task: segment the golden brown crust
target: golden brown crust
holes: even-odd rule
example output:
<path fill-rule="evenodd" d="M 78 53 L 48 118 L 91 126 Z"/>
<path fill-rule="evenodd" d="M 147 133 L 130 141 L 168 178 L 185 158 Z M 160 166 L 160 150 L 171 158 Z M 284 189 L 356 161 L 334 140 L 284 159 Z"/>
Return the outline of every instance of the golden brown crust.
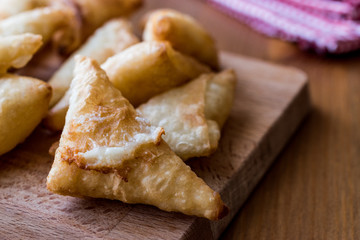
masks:
<path fill-rule="evenodd" d="M 205 114 L 206 118 L 212 120 L 216 121 L 220 128 L 222 128 L 224 124 L 230 113 L 235 93 L 236 77 L 234 70 L 230 69 L 222 71 L 218 74 L 214 75 L 213 79 L 210 82 L 207 87 L 206 94 L 205 99 L 206 97 Z"/>
<path fill-rule="evenodd" d="M 153 96 L 163 92 L 187 82 L 203 73 L 211 72 L 209 68 L 190 57 L 184 55 L 174 50 L 169 43 L 163 42 L 143 42 L 133 46 L 118 54 L 108 59 L 102 66 L 108 75 L 110 80 L 135 107 L 145 102 Z"/>
<path fill-rule="evenodd" d="M 132 104 L 136 106 L 147 101 L 149 98 L 182 84 L 198 76 L 203 73 L 210 72 L 209 68 L 193 59 L 173 50 L 169 44 L 164 42 L 148 42 L 136 44 L 108 59 L 102 66 L 109 76 L 110 80 Z M 65 116 L 68 106 L 70 90 L 65 95 L 50 111 L 44 122 L 45 126 L 54 131 L 61 131 L 65 122 Z M 62 95 L 69 85 L 72 74 L 69 70 L 72 66 L 73 60 L 69 60 L 53 77 L 49 82 L 54 88 L 54 96 L 51 102 L 55 102 Z"/>
<path fill-rule="evenodd" d="M 60 4 L 60 5 L 38 8 L 20 13 L 0 21 L 0 36 L 8 36 L 26 33 L 31 33 L 41 35 L 44 43 L 48 42 L 51 38 L 55 36 L 55 33 L 62 37 L 58 41 L 62 47 L 67 47 L 70 51 L 79 45 L 79 26 L 74 9 L 65 4 Z"/>
<path fill-rule="evenodd" d="M 70 56 L 66 62 L 57 70 L 49 81 L 49 83 L 53 88 L 54 93 L 50 105 L 53 106 L 63 97 L 69 88 L 73 77 L 74 63 L 74 56 L 81 55 L 90 57 L 101 63 L 105 62 L 110 57 L 122 51 L 128 47 L 139 42 L 139 39 L 134 35 L 131 23 L 123 19 L 115 19 L 108 22 L 94 33 L 80 48 Z M 64 102 L 62 103 L 51 112 L 48 120 L 49 122 L 49 127 L 53 128 L 52 123 L 56 124 L 57 119 L 60 119 L 65 116 L 68 105 L 67 98 L 66 101 L 66 110 L 60 115 L 55 113 L 59 110 L 64 111 Z M 58 118 L 53 120 L 50 118 Z M 62 125 L 60 129 L 64 126 Z"/>
<path fill-rule="evenodd" d="M 10 67 L 19 68 L 25 66 L 42 44 L 42 38 L 40 35 L 36 35 L 27 33 L 23 34 L 5 37 L 0 37 L 0 73 L 5 73 Z"/>
<path fill-rule="evenodd" d="M 146 23 L 143 35 L 143 39 L 146 41 L 168 41 L 174 49 L 183 53 L 191 56 L 215 69 L 218 69 L 218 53 L 213 39 L 210 35 L 195 19 L 190 16 L 171 9 L 160 9 L 149 13 L 146 17 Z"/>
<path fill-rule="evenodd" d="M 152 125 L 163 127 L 167 133 L 164 138 L 174 152 L 184 160 L 194 157 L 208 156 L 217 149 L 221 127 L 229 115 L 232 104 L 234 88 L 235 88 L 235 74 L 231 69 L 217 74 L 204 74 L 198 78 L 182 86 L 156 96 L 151 99 L 146 103 L 138 107 L 137 111 L 150 121 Z"/>
<path fill-rule="evenodd" d="M 18 144 L 25 140 L 40 122 L 47 112 L 49 102 L 51 95 L 51 87 L 46 83 L 36 79 L 8 74 L 3 74 L 0 79 L 0 155 L 9 151 L 15 147 Z"/>
<path fill-rule="evenodd" d="M 138 124 L 137 116 L 136 112 L 122 95 L 111 84 L 107 83 L 107 75 L 93 62 L 84 58 L 83 63 L 87 68 L 81 68 L 75 71 L 76 75 L 73 81 L 82 81 L 77 79 L 87 78 L 89 81 L 83 81 L 77 84 L 71 90 L 77 93 L 70 97 L 70 102 L 73 102 L 73 108 L 69 110 L 67 123 L 62 136 L 61 141 L 67 142 L 67 147 L 63 149 L 59 148 L 62 159 L 68 158 L 70 162 L 74 162 L 80 167 L 90 169 L 96 169 L 99 165 L 90 166 L 79 153 L 85 153 L 95 148 L 108 147 L 121 147 L 132 148 L 127 143 L 132 140 L 143 137 L 144 139 L 143 144 L 151 143 L 158 144 L 163 133 L 163 129 Z M 107 166 L 101 165 L 101 169 L 108 168 L 116 168 L 117 164 Z M 86 71 L 95 67 L 99 71 Z M 93 79 L 104 79 L 105 84 L 100 81 L 96 81 Z M 76 101 L 77 98 L 82 98 L 81 102 Z M 134 153 L 138 150 L 133 148 Z M 96 144 L 93 142 L 96 138 Z"/>
<path fill-rule="evenodd" d="M 111 85 L 105 73 L 96 62 L 87 58 L 79 58 L 71 88 L 70 107 L 66 117 L 66 122 L 55 157 L 53 165 L 47 179 L 47 188 L 55 193 L 74 196 L 85 196 L 120 200 L 127 203 L 141 203 L 153 205 L 167 211 L 177 211 L 211 219 L 217 219 L 222 216 L 225 208 L 220 196 L 212 190 L 178 157 L 171 151 L 169 147 L 161 138 L 163 129 L 150 126 L 148 121 L 140 117 L 126 99 L 122 97 L 121 93 Z"/>
<path fill-rule="evenodd" d="M 54 142 L 51 146 L 49 150 L 49 154 L 54 157 L 55 155 L 55 153 L 56 151 L 59 146 L 59 141 L 55 141 L 57 142 Z"/>
<path fill-rule="evenodd" d="M 152 159 L 151 162 L 140 159 L 135 159 L 126 163 L 129 168 L 126 173 L 126 178 L 119 176 L 117 172 L 105 173 L 93 170 L 85 170 L 80 168 L 74 163 L 69 164 L 67 161 L 62 161 L 56 158 L 48 177 L 47 186 L 49 190 L 58 194 L 79 197 L 89 196 L 88 197 L 112 199 L 134 204 L 139 203 L 153 205 L 165 211 L 175 211 L 190 215 L 207 218 L 211 220 L 218 220 L 226 216 L 228 212 L 228 208 L 223 203 L 219 194 L 213 191 L 205 184 L 203 180 L 197 177 L 192 170 L 173 154 L 169 152 L 170 150 L 164 141 L 162 142 L 157 150 L 163 153 Z"/>
<path fill-rule="evenodd" d="M 45 118 L 44 118 L 42 122 L 43 126 L 50 130 L 55 132 L 57 131 L 61 131 L 63 128 L 65 124 L 65 117 L 68 110 L 70 95 L 70 91 L 68 91 L 62 99 L 53 107 L 49 110 Z M 51 105 L 51 99 L 50 101 L 50 107 Z M 52 96 L 52 100 L 54 99 Z"/>

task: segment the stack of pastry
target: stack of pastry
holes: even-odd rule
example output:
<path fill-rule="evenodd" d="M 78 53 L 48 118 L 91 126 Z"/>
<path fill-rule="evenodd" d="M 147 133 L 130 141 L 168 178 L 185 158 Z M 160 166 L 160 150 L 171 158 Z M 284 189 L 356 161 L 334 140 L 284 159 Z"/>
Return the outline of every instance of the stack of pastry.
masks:
<path fill-rule="evenodd" d="M 71 52 L 78 48 L 85 37 L 108 20 L 116 16 L 127 16 L 140 6 L 142 0 L 15 0 L 0 0 L 0 126 L 0 155 L 9 151 L 31 134 L 31 133 L 46 115 L 48 110 L 51 96 L 51 89 L 50 85 L 41 80 L 9 73 L 26 65 L 40 48 L 56 47 L 61 52 Z M 98 8 L 102 8 L 102 14 L 96 14 Z"/>
<path fill-rule="evenodd" d="M 153 11 L 144 18 L 144 28 L 142 41 L 134 35 L 130 22 L 123 18 L 109 19 L 119 15 L 129 15 L 140 3 L 134 0 L 108 0 L 103 2 L 120 2 L 129 10 L 116 13 L 115 7 L 110 9 L 108 14 L 98 14 L 90 9 L 97 8 L 101 1 L 73 0 L 76 6 L 75 19 L 80 18 L 81 37 L 94 32 L 68 59 L 55 73 L 49 82 L 53 90 L 49 111 L 43 122 L 48 129 L 62 131 L 61 137 L 55 152 L 55 159 L 47 179 L 47 188 L 54 193 L 73 196 L 115 199 L 128 203 L 140 203 L 153 205 L 167 211 L 175 211 L 215 220 L 224 217 L 228 211 L 219 194 L 214 191 L 183 162 L 191 158 L 209 156 L 217 149 L 221 130 L 230 112 L 236 79 L 233 70 L 215 71 L 219 70 L 218 55 L 213 39 L 198 22 L 191 17 L 173 10 L 166 9 Z M 67 30 L 67 34 L 62 34 L 59 42 L 69 44 L 61 46 L 73 47 L 75 41 L 82 42 L 81 38 Z M 56 8 L 62 8 L 63 4 L 55 5 Z M 71 35 L 74 41 L 67 41 Z"/>

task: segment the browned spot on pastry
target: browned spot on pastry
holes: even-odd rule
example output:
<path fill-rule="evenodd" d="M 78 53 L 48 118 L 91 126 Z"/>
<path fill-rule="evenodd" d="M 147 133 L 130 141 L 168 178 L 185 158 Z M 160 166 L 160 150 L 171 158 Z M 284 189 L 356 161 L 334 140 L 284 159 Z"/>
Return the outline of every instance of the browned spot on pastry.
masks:
<path fill-rule="evenodd" d="M 56 151 L 59 146 L 59 141 L 55 141 L 57 142 L 54 142 L 51 146 L 49 150 L 49 154 L 52 156 L 55 156 Z"/>
<path fill-rule="evenodd" d="M 215 220 L 219 220 L 223 218 L 228 215 L 229 211 L 229 208 L 227 206 L 223 205 L 222 208 L 219 213 Z"/>

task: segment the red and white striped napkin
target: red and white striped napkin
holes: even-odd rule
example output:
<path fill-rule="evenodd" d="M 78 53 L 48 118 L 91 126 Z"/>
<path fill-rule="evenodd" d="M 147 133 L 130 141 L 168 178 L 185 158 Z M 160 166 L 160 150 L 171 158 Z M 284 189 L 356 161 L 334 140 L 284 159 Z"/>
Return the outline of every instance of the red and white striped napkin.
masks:
<path fill-rule="evenodd" d="M 356 21 L 360 18 L 360 0 L 345 0 L 341 1 L 325 0 L 207 0 L 213 5 L 232 16 L 248 25 L 254 29 L 266 35 L 273 37 L 277 37 L 287 41 L 296 42 L 304 49 L 313 49 L 319 53 L 344 53 L 360 49 L 360 22 Z"/>

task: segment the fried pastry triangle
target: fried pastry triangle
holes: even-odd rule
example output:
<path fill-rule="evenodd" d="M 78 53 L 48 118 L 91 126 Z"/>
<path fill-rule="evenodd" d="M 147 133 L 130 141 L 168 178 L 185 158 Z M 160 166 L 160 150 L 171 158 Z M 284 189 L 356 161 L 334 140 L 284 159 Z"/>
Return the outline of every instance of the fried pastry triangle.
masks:
<path fill-rule="evenodd" d="M 192 58 L 182 54 L 174 50 L 169 43 L 163 42 L 143 42 L 134 45 L 115 55 L 106 60 L 101 66 L 106 72 L 111 82 L 120 90 L 124 97 L 128 99 L 132 105 L 137 106 L 145 102 L 154 96 L 175 87 L 183 84 L 195 78 L 204 73 L 210 72 L 209 68 Z M 70 93 L 66 93 L 65 95 L 50 111 L 44 122 L 45 126 L 49 129 L 56 131 L 62 130 L 64 125 L 67 108 L 69 103 L 68 98 Z M 59 89 L 55 86 L 54 81 L 50 80 L 50 84 L 55 88 L 55 94 L 59 93 Z"/>
<path fill-rule="evenodd" d="M 23 34 L 5 37 L 0 37 L 0 73 L 5 73 L 8 69 L 12 67 L 16 68 L 20 68 L 24 66 L 29 62 L 32 57 L 42 44 L 42 38 L 40 35 L 36 35 L 28 33 Z"/>
<path fill-rule="evenodd" d="M 115 199 L 128 203 L 140 203 L 153 205 L 163 210 L 180 212 L 214 220 L 219 219 L 226 215 L 227 209 L 221 199 L 219 194 L 215 192 L 201 179 L 177 156 L 170 149 L 162 139 L 163 129 L 151 126 L 148 121 L 140 117 L 132 106 L 109 81 L 105 73 L 94 60 L 79 56 L 76 60 L 75 76 L 71 85 L 72 93 L 70 99 L 70 105 L 66 118 L 66 123 L 60 141 L 59 147 L 56 151 L 54 163 L 47 179 L 47 188 L 54 193 L 65 195 Z"/>
<path fill-rule="evenodd" d="M 64 5 L 59 5 L 59 6 L 39 8 L 33 10 L 22 12 L 20 13 L 0 21 L 0 36 L 6 36 L 17 35 L 25 33 L 31 33 L 41 35 L 44 43 L 47 43 L 57 32 L 62 33 L 61 38 L 57 41 L 62 45 L 61 47 L 72 49 L 78 45 L 79 41 L 78 25 L 75 13 L 73 9 Z"/>
<path fill-rule="evenodd" d="M 146 103 L 138 107 L 137 110 L 142 116 L 149 120 L 152 125 L 163 127 L 166 132 L 164 139 L 169 145 L 174 152 L 184 160 L 194 157 L 207 156 L 217 149 L 221 128 L 230 112 L 233 99 L 235 83 L 235 73 L 231 70 L 227 70 L 217 74 L 205 74 L 187 84 L 156 96 L 151 99 Z"/>
<path fill-rule="evenodd" d="M 148 14 L 145 20 L 146 22 L 145 28 L 143 34 L 144 41 L 167 41 L 171 44 L 173 48 L 187 55 L 191 56 L 215 69 L 218 69 L 218 53 L 213 39 L 211 36 L 197 20 L 186 14 L 170 9 L 159 9 Z"/>
<path fill-rule="evenodd" d="M 168 42 L 149 41 L 139 43 L 132 46 L 106 60 L 102 65 L 103 68 L 116 88 L 120 90 L 124 97 L 128 99 L 132 105 L 136 107 L 147 101 L 152 97 L 156 95 L 181 85 L 195 78 L 204 73 L 212 72 L 206 65 L 202 64 L 193 58 L 174 50 Z"/>
<path fill-rule="evenodd" d="M 0 156 L 14 148 L 18 144 L 25 140 L 26 137 L 30 135 L 46 114 L 51 96 L 51 87 L 46 83 L 37 79 L 9 74 L 3 74 L 0 78 Z"/>
<path fill-rule="evenodd" d="M 131 23 L 124 19 L 115 19 L 108 22 L 97 30 L 82 46 L 69 57 L 61 67 L 57 70 L 49 81 L 49 83 L 53 89 L 53 95 L 49 106 L 54 106 L 64 95 L 69 88 L 73 77 L 74 63 L 74 56 L 79 55 L 91 57 L 101 64 L 107 60 L 108 58 L 139 42 L 138 38 L 134 35 Z"/>

